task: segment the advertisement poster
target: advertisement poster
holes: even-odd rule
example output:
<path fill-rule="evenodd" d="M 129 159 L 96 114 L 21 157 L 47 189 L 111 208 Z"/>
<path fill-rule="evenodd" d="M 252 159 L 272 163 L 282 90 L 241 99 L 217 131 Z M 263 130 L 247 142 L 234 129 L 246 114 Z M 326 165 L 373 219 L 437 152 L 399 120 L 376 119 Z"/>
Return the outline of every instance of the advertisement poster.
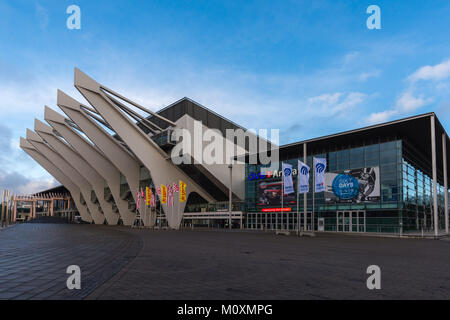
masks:
<path fill-rule="evenodd" d="M 265 205 L 274 206 L 281 206 L 281 195 L 282 183 L 279 179 L 275 181 L 260 181 L 258 184 L 258 200 L 257 204 L 261 206 L 267 206 Z M 285 194 L 284 197 L 283 202 L 285 206 L 295 204 L 296 202 L 296 196 L 295 192 L 290 194 Z"/>
<path fill-rule="evenodd" d="M 339 173 L 325 173 L 325 181 L 326 189 L 324 193 L 326 203 L 368 203 L 380 201 L 380 186 L 379 167 L 368 167 L 370 168 L 365 168 L 346 170 Z"/>

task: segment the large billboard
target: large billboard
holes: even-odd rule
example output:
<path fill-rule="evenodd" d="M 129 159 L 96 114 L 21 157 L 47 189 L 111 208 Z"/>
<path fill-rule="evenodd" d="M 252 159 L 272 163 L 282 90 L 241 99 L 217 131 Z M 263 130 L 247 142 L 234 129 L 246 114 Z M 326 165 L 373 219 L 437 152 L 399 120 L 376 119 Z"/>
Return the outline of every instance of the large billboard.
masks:
<path fill-rule="evenodd" d="M 279 180 L 263 180 L 258 183 L 257 189 L 258 198 L 257 205 L 262 206 L 281 206 L 281 198 L 282 182 Z M 296 204 L 296 192 L 289 194 L 285 194 L 283 198 L 283 202 L 285 206 Z"/>
<path fill-rule="evenodd" d="M 325 202 L 328 203 L 367 203 L 380 201 L 380 184 L 379 167 L 371 167 L 365 168 L 347 170 L 337 173 L 326 173 L 325 176 L 326 191 L 324 192 Z"/>

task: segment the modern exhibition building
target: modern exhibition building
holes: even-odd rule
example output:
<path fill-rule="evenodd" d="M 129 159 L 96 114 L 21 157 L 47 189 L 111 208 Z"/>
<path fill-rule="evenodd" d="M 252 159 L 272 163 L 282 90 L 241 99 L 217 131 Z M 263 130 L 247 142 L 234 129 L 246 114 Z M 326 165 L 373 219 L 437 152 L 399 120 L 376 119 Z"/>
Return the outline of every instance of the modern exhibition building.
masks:
<path fill-rule="evenodd" d="M 57 104 L 62 113 L 45 106 L 45 123 L 36 119 L 34 130 L 27 130 L 26 138 L 21 138 L 20 147 L 43 167 L 69 191 L 79 219 L 89 223 L 114 225 L 118 224 L 129 225 L 139 222 L 149 227 L 165 227 L 176 229 L 183 227 L 230 227 L 266 230 L 311 230 L 329 232 L 367 232 L 400 234 L 427 232 L 435 234 L 448 233 L 448 179 L 446 150 L 449 138 L 434 112 L 350 131 L 276 147 L 259 136 L 249 134 L 243 145 L 228 137 L 229 130 L 246 131 L 242 127 L 189 99 L 184 98 L 157 112 L 153 112 L 97 82 L 79 70 L 75 68 L 75 86 L 90 105 L 79 102 L 58 90 Z M 280 163 L 291 164 L 294 169 L 293 184 L 296 189 L 298 159 L 312 167 L 313 158 L 326 159 L 325 192 L 314 193 L 312 188 L 305 194 L 284 194 Z M 216 134 L 213 140 L 225 149 L 231 146 L 236 162 L 231 165 L 224 154 L 222 163 L 211 163 L 199 160 L 198 147 L 201 155 L 211 138 L 204 140 L 211 128 Z M 255 162 L 249 143 L 255 136 L 257 141 L 267 143 L 278 158 L 269 171 L 259 159 Z M 194 138 L 195 145 L 186 144 L 179 156 L 185 161 L 175 162 L 172 155 L 178 141 L 188 141 L 185 135 L 179 140 L 174 132 L 186 132 Z M 199 130 L 201 145 L 195 144 Z M 310 186 L 315 177 L 310 174 Z"/>

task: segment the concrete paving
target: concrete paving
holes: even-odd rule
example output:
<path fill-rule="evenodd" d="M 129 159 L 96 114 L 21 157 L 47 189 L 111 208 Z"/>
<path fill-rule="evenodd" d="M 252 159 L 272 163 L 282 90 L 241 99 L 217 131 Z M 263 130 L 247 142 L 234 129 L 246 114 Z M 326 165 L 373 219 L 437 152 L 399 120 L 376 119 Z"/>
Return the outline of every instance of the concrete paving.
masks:
<path fill-rule="evenodd" d="M 437 240 L 381 238 L 332 234 L 320 234 L 316 237 L 277 236 L 271 233 L 212 231 L 156 231 L 118 227 L 83 225 L 22 225 L 0 232 L 0 299 L 218 299 L 222 300 L 231 299 L 450 299 L 450 241 Z M 66 277 L 65 268 L 72 264 L 80 265 L 82 272 L 82 290 L 69 291 L 65 286 Z M 381 269 L 381 290 L 368 290 L 366 286 L 366 270 L 369 265 L 378 265 Z"/>
<path fill-rule="evenodd" d="M 105 228 L 97 228 L 92 225 L 50 224 L 25 223 L 0 231 L 0 299 L 82 299 L 105 281 L 110 278 L 132 259 L 136 256 L 142 246 L 141 240 L 131 234 Z M 67 290 L 66 281 L 70 275 L 65 273 L 68 265 L 77 265 L 81 268 L 82 290 Z"/>

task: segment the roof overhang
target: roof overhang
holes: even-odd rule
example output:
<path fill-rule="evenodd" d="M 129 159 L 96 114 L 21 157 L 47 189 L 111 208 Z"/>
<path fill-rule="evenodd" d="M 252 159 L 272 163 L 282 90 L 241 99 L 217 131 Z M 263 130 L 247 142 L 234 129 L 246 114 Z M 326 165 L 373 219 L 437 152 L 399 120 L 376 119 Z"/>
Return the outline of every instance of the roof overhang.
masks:
<path fill-rule="evenodd" d="M 421 169 L 430 176 L 432 176 L 431 127 L 431 119 L 434 115 L 435 121 L 436 151 L 436 160 L 438 177 L 438 181 L 442 184 L 443 170 L 443 159 L 442 144 L 443 134 L 445 134 L 445 142 L 448 150 L 449 146 L 449 138 L 444 128 L 435 113 L 431 112 L 415 116 L 339 133 L 280 146 L 279 151 L 280 161 L 297 157 L 303 158 L 303 144 L 307 143 L 307 154 L 317 154 L 357 147 L 400 139 L 405 141 L 415 149 L 420 155 L 425 164 Z M 450 168 L 449 158 L 447 156 L 447 168 Z M 249 156 L 247 153 L 245 160 L 248 162 Z M 448 178 L 450 178 L 449 171 Z"/>

